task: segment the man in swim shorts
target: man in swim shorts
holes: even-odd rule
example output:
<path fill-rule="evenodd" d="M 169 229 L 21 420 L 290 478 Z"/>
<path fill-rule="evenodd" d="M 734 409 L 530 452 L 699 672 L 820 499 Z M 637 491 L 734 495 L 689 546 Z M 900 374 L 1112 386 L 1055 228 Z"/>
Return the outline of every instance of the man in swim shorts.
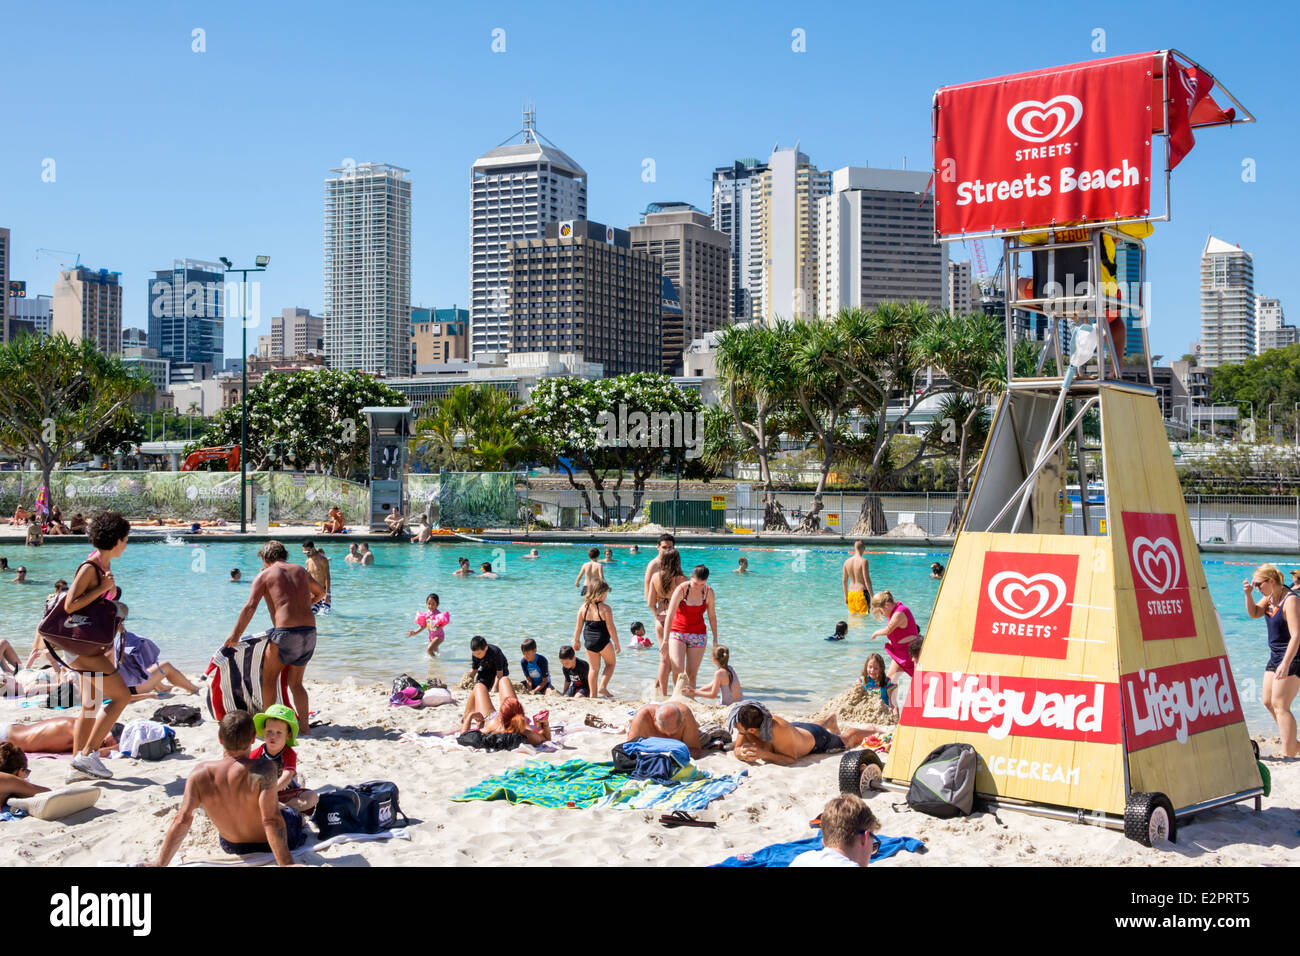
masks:
<path fill-rule="evenodd" d="M 749 704 L 737 710 L 735 756 L 745 762 L 754 763 L 760 760 L 787 766 L 810 754 L 819 754 L 854 748 L 870 735 L 884 732 L 886 728 L 874 726 L 841 730 L 834 714 L 815 722 L 790 722 L 776 715 L 771 715 L 771 741 L 764 741 L 761 736 L 764 714 L 759 707 Z"/>
<path fill-rule="evenodd" d="M 687 746 L 693 758 L 702 756 L 699 727 L 690 708 L 676 700 L 661 704 L 647 704 L 640 708 L 629 724 L 626 740 L 630 741 L 640 737 L 659 737 L 681 741 Z"/>
<path fill-rule="evenodd" d="M 844 562 L 842 574 L 842 584 L 846 605 L 851 613 L 868 614 L 870 610 L 869 603 L 873 591 L 868 562 L 864 557 L 865 543 L 861 538 L 854 542 L 854 553 Z"/>
<path fill-rule="evenodd" d="M 271 852 L 280 866 L 293 865 L 291 851 L 304 844 L 307 833 L 301 814 L 289 807 L 282 807 L 278 801 L 274 764 L 269 760 L 252 761 L 248 755 L 256 735 L 253 717 L 245 711 L 230 711 L 219 724 L 218 738 L 223 750 L 221 759 L 198 764 L 187 779 L 182 803 L 166 835 L 156 865 L 165 867 L 180 847 L 191 827 L 195 810 L 202 808 L 219 833 L 221 849 L 236 854 Z"/>
<path fill-rule="evenodd" d="M 326 613 L 332 609 L 331 580 L 329 561 L 322 551 L 316 548 L 313 541 L 307 539 L 302 545 L 306 569 L 316 581 L 324 592 L 324 596 L 314 604 L 312 608 L 313 614 Z"/>
<path fill-rule="evenodd" d="M 311 606 L 325 594 L 322 587 L 304 568 L 287 562 L 287 550 L 280 541 L 270 540 L 259 552 L 264 568 L 252 581 L 250 596 L 224 646 L 235 647 L 263 600 L 271 616 L 270 641 L 262 665 L 262 702 L 264 709 L 277 701 L 277 683 L 282 671 L 287 671 L 289 687 L 302 736 L 308 736 L 309 716 L 309 700 L 303 681 L 306 666 L 314 654 L 317 638 L 315 616 Z"/>

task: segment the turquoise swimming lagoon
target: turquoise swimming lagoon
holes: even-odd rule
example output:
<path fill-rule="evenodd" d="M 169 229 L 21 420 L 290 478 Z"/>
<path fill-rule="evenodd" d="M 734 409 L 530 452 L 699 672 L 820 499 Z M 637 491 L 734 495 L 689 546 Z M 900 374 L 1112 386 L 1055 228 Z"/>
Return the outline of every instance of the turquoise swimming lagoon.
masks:
<path fill-rule="evenodd" d="M 520 641 L 533 637 L 558 676 L 558 648 L 571 642 L 580 599 L 574 580 L 586 556 L 586 545 L 444 543 L 428 545 L 375 544 L 376 564 L 366 567 L 345 563 L 348 541 L 318 538 L 332 564 L 334 611 L 318 618 L 319 642 L 308 677 L 386 682 L 403 671 L 422 678 L 435 675 L 453 684 L 469 666 L 469 638 L 480 633 L 505 650 L 517 677 Z M 683 545 L 684 568 L 706 564 L 717 595 L 719 634 L 748 694 L 790 709 L 804 709 L 848 688 L 860 673 L 867 654 L 883 647 L 868 637 L 879 625 L 874 619 L 852 619 L 847 641 L 824 641 L 846 614 L 839 579 L 846 551 L 839 548 L 747 548 Z M 259 566 L 257 542 L 164 543 L 135 537 L 113 569 L 130 610 L 129 629 L 158 643 L 165 657 L 188 672 L 201 670 L 232 628 Z M 1208 582 L 1225 630 L 1229 658 L 1251 729 L 1265 734 L 1276 729 L 1260 700 L 1260 683 L 1267 656 L 1264 624 L 1246 617 L 1240 584 L 1261 561 L 1276 563 L 1286 576 L 1298 559 L 1261 553 L 1203 556 Z M 0 547 L 11 568 L 26 565 L 32 585 L 9 584 L 12 572 L 0 579 L 0 633 L 25 654 L 55 579 L 71 577 L 83 555 L 77 546 L 34 548 Z M 630 649 L 630 624 L 642 620 L 653 637 L 651 616 L 641 597 L 644 569 L 655 548 L 645 544 L 636 556 L 624 545 L 614 547 L 616 562 L 605 567 L 622 647 L 610 690 L 631 699 L 645 692 L 657 669 L 657 650 Z M 940 583 L 929 576 L 931 561 L 948 562 L 946 551 L 901 550 L 868 555 L 874 585 L 910 606 L 924 633 Z M 433 661 L 425 655 L 426 636 L 405 637 L 428 592 L 436 592 L 452 617 L 442 655 Z M 458 556 L 467 556 L 474 568 L 489 560 L 502 577 L 495 580 L 454 577 Z M 270 627 L 264 605 L 254 617 L 250 632 Z M 733 574 L 740 556 L 749 558 L 750 575 Z M 246 581 L 231 584 L 230 569 L 240 567 Z M 302 562 L 298 545 L 289 544 L 291 560 Z M 524 558 L 533 545 L 541 554 L 535 561 Z M 700 676 L 712 676 L 707 658 Z"/>

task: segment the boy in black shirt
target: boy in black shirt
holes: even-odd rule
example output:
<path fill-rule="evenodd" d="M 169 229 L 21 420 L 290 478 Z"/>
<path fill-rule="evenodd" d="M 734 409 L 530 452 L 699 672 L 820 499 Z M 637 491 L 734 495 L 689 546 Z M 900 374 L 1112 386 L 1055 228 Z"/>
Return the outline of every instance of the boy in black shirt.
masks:
<path fill-rule="evenodd" d="M 477 674 L 477 682 L 485 685 L 490 692 L 497 693 L 499 680 L 508 678 L 508 662 L 502 650 L 497 645 L 490 645 L 483 636 L 475 635 L 470 642 L 472 657 L 471 670 Z"/>
<path fill-rule="evenodd" d="M 565 679 L 563 695 L 567 697 L 589 697 L 589 672 L 590 668 L 587 662 L 578 660 L 572 646 L 564 645 L 559 652 L 559 658 L 562 666 Z"/>

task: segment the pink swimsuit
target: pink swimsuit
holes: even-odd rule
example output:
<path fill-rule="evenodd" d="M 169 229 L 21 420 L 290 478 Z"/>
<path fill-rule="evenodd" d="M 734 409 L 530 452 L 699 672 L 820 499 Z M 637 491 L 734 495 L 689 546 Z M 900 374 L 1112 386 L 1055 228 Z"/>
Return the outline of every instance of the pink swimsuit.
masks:
<path fill-rule="evenodd" d="M 449 622 L 450 618 L 449 612 L 440 610 L 435 612 L 424 609 L 415 615 L 415 624 L 418 629 L 427 623 L 429 627 L 429 639 L 431 643 L 436 639 L 445 637 L 444 628 Z"/>
<path fill-rule="evenodd" d="M 904 627 L 890 633 L 885 649 L 890 657 L 909 677 L 914 676 L 914 663 L 910 654 L 910 643 L 896 643 L 896 639 L 919 635 L 919 630 L 908 607 L 901 603 L 895 603 L 894 613 L 902 612 L 906 620 Z"/>

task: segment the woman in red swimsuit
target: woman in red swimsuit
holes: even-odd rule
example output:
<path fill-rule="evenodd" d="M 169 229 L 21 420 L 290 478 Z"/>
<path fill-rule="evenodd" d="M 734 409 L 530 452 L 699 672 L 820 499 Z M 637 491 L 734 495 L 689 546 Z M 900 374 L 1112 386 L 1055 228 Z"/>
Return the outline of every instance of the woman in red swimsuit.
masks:
<path fill-rule="evenodd" d="M 706 612 L 715 648 L 718 641 L 714 591 L 707 584 L 709 569 L 702 564 L 694 568 L 690 578 L 676 587 L 669 601 L 665 616 L 669 632 L 667 644 L 673 681 L 685 670 L 690 688 L 694 689 L 699 668 L 706 652 L 707 636 L 704 620 Z"/>

